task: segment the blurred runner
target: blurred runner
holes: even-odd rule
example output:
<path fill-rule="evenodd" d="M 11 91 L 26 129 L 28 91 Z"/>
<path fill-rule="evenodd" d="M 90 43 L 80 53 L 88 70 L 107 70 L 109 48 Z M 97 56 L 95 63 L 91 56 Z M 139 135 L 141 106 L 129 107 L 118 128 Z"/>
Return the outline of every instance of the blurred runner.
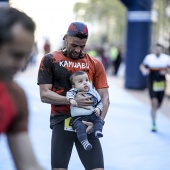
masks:
<path fill-rule="evenodd" d="M 17 170 L 41 170 L 43 169 L 39 164 L 34 154 L 30 139 L 28 133 L 28 118 L 29 114 L 28 111 L 28 107 L 25 93 L 21 87 L 13 80 L 15 74 L 26 65 L 28 59 L 32 49 L 34 42 L 34 38 L 35 24 L 30 17 L 14 8 L 6 7 L 0 7 L 0 134 L 5 133 L 7 137 L 8 142 L 11 153 Z"/>
<path fill-rule="evenodd" d="M 152 54 L 148 54 L 144 59 L 142 64 L 140 65 L 140 69 L 143 74 L 144 75 L 148 76 L 148 88 L 151 101 L 151 105 L 152 109 L 151 108 L 152 126 L 152 131 L 155 132 L 157 131 L 156 122 L 156 114 L 158 107 L 159 109 L 161 105 L 164 97 L 166 86 L 166 81 L 165 76 L 167 72 L 170 67 L 170 56 L 163 53 L 163 49 L 162 45 L 158 44 L 157 43 L 153 50 L 153 52 Z"/>
<path fill-rule="evenodd" d="M 48 38 L 46 38 L 45 41 L 43 48 L 44 50 L 44 54 L 46 54 L 50 52 L 51 50 L 51 46 L 50 42 Z"/>

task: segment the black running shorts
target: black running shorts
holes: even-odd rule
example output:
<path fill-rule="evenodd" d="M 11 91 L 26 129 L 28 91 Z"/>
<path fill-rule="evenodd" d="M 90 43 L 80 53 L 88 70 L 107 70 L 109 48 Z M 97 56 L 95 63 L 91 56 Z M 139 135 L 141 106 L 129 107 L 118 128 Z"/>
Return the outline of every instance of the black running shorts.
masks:
<path fill-rule="evenodd" d="M 158 100 L 159 108 L 162 103 L 165 91 L 166 85 L 165 76 L 161 76 L 159 73 L 153 72 L 152 73 L 148 78 L 148 84 L 149 94 L 151 99 L 155 98 Z M 157 88 L 157 90 L 154 90 L 154 82 L 159 84 L 160 82 L 161 84 L 161 92 L 159 88 L 159 92 Z M 158 87 L 160 88 L 160 84 Z"/>
<path fill-rule="evenodd" d="M 161 105 L 164 97 L 164 92 L 165 91 L 155 92 L 154 91 L 150 89 L 149 92 L 150 97 L 151 99 L 156 98 L 158 101 L 159 107 Z"/>
<path fill-rule="evenodd" d="M 51 163 L 52 169 L 55 168 L 63 168 L 67 169 L 71 155 L 73 146 L 75 144 L 77 151 L 81 161 L 84 166 L 86 170 L 91 170 L 97 168 L 104 168 L 103 154 L 101 146 L 99 139 L 94 136 L 94 133 L 89 134 L 88 137 L 89 141 L 92 145 L 92 150 L 88 151 L 85 150 L 79 141 L 75 132 L 67 131 L 64 130 L 64 123 L 63 121 L 53 126 L 52 134 L 51 153 Z"/>

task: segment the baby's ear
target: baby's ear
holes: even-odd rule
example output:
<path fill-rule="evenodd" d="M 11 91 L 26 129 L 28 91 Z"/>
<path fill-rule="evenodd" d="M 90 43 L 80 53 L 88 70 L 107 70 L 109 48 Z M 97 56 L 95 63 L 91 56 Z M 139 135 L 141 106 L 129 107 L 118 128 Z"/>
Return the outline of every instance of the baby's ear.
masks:
<path fill-rule="evenodd" d="M 75 88 L 75 85 L 72 85 L 72 88 Z"/>

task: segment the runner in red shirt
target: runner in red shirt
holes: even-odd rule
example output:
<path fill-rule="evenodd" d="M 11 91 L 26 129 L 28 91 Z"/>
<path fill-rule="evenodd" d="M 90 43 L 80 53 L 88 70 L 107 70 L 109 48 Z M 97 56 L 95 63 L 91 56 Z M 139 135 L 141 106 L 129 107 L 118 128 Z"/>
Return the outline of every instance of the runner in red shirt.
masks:
<path fill-rule="evenodd" d="M 30 140 L 28 133 L 28 107 L 25 93 L 21 87 L 13 80 L 13 78 L 16 72 L 24 67 L 26 63 L 34 42 L 34 37 L 35 25 L 31 18 L 24 13 L 19 11 L 15 8 L 5 7 L 7 8 L 0 7 L 0 134 L 4 133 L 6 134 L 11 153 L 17 170 L 42 170 L 42 167 L 38 163 L 35 157 Z"/>
<path fill-rule="evenodd" d="M 84 48 L 85 48 L 88 36 L 88 31 L 87 27 L 84 23 L 78 22 L 72 22 L 69 27 L 67 33 L 64 37 L 65 42 L 66 46 L 63 50 L 56 51 L 48 54 L 43 57 L 40 66 L 38 76 L 38 83 L 40 87 L 40 94 L 42 102 L 51 104 L 51 108 L 50 125 L 52 129 L 51 163 L 52 169 L 57 170 L 61 168 L 65 170 L 69 167 L 68 166 L 73 146 L 74 143 L 76 147 L 80 158 L 86 170 L 103 170 L 104 166 L 103 155 L 101 145 L 99 139 L 95 137 L 94 133 L 88 134 L 89 141 L 94 147 L 88 152 L 84 149 L 79 141 L 75 132 L 71 132 L 71 127 L 69 122 L 70 118 L 70 107 L 69 103 L 66 98 L 66 92 L 72 88 L 71 84 L 69 80 L 70 77 L 74 72 L 82 70 L 82 71 L 86 72 L 92 85 L 98 92 L 100 94 L 103 105 L 103 110 L 101 114 L 101 118 L 103 121 L 108 111 L 109 103 L 108 85 L 105 70 L 102 63 L 97 59 L 93 57 L 90 57 L 87 53 L 83 52 Z M 87 100 L 93 96 L 83 97 L 82 92 L 79 92 L 76 97 L 77 102 L 79 107 L 87 108 L 92 105 L 92 103 L 94 102 Z M 89 126 L 88 122 L 84 122 Z"/>

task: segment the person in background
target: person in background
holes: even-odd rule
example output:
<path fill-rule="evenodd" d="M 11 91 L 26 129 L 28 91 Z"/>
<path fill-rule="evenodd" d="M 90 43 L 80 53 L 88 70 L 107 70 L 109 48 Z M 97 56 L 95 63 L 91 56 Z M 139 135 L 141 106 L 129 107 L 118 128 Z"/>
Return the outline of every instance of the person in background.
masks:
<path fill-rule="evenodd" d="M 106 72 L 107 72 L 109 67 L 109 61 L 110 63 L 109 58 L 107 55 L 105 48 L 101 47 L 98 49 L 98 55 L 99 55 L 101 59 L 101 63 L 102 62 Z"/>
<path fill-rule="evenodd" d="M 92 48 L 87 51 L 87 52 L 90 56 L 95 57 L 97 57 L 97 53 L 95 49 L 96 48 L 92 49 Z"/>
<path fill-rule="evenodd" d="M 117 46 L 113 44 L 110 48 L 109 54 L 110 52 L 109 56 L 110 54 L 110 59 L 112 66 L 113 73 L 111 74 L 116 75 L 115 72 L 116 68 L 115 70 L 115 61 L 117 60 L 118 54 L 118 50 Z"/>
<path fill-rule="evenodd" d="M 122 61 L 123 56 L 122 58 L 123 52 L 122 46 L 118 46 L 117 48 L 118 52 L 117 50 L 117 56 L 114 61 L 114 75 L 117 75 L 119 70 L 120 65 Z"/>
<path fill-rule="evenodd" d="M 50 52 L 51 50 L 51 46 L 50 42 L 48 38 L 46 38 L 44 44 L 43 48 L 44 50 L 44 55 Z"/>
<path fill-rule="evenodd" d="M 38 52 L 37 42 L 34 42 L 34 43 L 30 57 L 30 60 L 28 62 L 30 63 L 27 63 L 33 66 L 36 65 L 38 55 L 39 51 Z"/>
<path fill-rule="evenodd" d="M 153 53 L 147 55 L 144 59 L 141 65 L 140 64 L 140 69 L 143 75 L 147 76 L 148 80 L 148 86 L 149 94 L 151 101 L 151 106 L 152 128 L 152 132 L 156 132 L 157 131 L 156 120 L 156 115 L 157 111 L 161 106 L 164 96 L 166 85 L 166 81 L 165 76 L 170 67 L 170 56 L 163 53 L 163 49 L 162 45 L 158 44 L 156 44 L 153 50 Z"/>
<path fill-rule="evenodd" d="M 88 75 L 83 71 L 78 71 L 74 73 L 73 73 L 70 78 L 70 81 L 72 85 L 72 88 L 66 93 L 66 97 L 67 99 L 70 103 L 71 110 L 72 122 L 73 129 L 77 132 L 77 136 L 79 140 L 84 148 L 84 149 L 88 151 L 92 149 L 92 146 L 87 139 L 86 126 L 82 121 L 86 121 L 93 122 L 94 126 L 93 125 L 94 129 L 95 137 L 99 138 L 102 137 L 103 137 L 102 131 L 104 123 L 104 122 L 100 117 L 100 113 L 102 112 L 103 106 L 102 101 L 101 103 L 101 98 L 97 91 L 93 88 L 91 88 L 91 85 L 89 81 Z M 92 96 L 91 100 L 93 101 L 93 104 L 89 110 L 82 108 L 77 107 L 77 103 L 75 99 L 76 95 L 79 92 L 85 92 L 84 96 Z"/>
<path fill-rule="evenodd" d="M 102 148 L 99 139 L 95 137 L 95 133 L 90 133 L 93 124 L 90 122 L 84 122 L 87 126 L 88 137 L 89 141 L 93 147 L 88 153 L 82 146 L 82 145 L 78 139 L 76 133 L 70 131 L 70 120 L 71 116 L 70 111 L 70 104 L 66 97 L 66 92 L 72 88 L 71 84 L 69 80 L 70 76 L 75 72 L 82 71 L 86 72 L 92 85 L 96 89 L 100 96 L 103 104 L 103 108 L 102 112 L 100 116 L 102 120 L 104 120 L 108 110 L 109 104 L 109 99 L 108 86 L 106 74 L 103 64 L 99 60 L 94 57 L 90 57 L 88 54 L 83 51 L 86 45 L 88 37 L 88 30 L 87 25 L 81 22 L 74 22 L 70 24 L 70 25 L 64 37 L 66 47 L 61 50 L 51 52 L 43 57 L 40 64 L 38 75 L 38 84 L 40 89 L 40 93 L 41 101 L 45 103 L 51 104 L 50 126 L 52 130 L 51 155 L 51 165 L 53 170 L 64 170 L 68 169 L 68 166 L 74 144 L 76 148 L 79 155 L 81 161 L 85 169 L 92 170 L 104 170 L 104 164 Z M 83 96 L 84 92 L 78 92 L 75 99 L 77 103 L 78 107 L 82 107 L 88 109 L 93 105 L 93 101 L 89 100 L 93 96 Z"/>
<path fill-rule="evenodd" d="M 24 13 L 14 8 L 7 6 L 9 7 L 0 7 L 0 134 L 6 134 L 9 147 L 17 170 L 43 170 L 43 169 L 38 162 L 35 156 L 30 139 L 28 132 L 28 115 L 29 117 L 28 106 L 26 96 L 24 91 L 14 80 L 14 75 L 26 65 L 28 59 L 32 49 L 34 42 L 34 38 L 35 24 L 31 18 Z"/>

